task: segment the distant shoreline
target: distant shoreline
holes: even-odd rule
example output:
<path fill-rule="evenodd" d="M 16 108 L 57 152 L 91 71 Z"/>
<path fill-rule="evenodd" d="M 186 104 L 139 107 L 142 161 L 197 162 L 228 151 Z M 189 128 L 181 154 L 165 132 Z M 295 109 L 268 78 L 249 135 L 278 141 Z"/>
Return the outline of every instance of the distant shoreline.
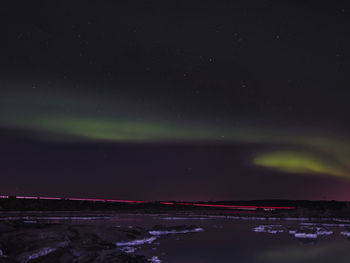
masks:
<path fill-rule="evenodd" d="M 100 215 L 106 213 L 123 213 L 128 212 L 149 214 L 147 213 L 188 212 L 195 212 L 201 214 L 227 216 L 262 217 L 273 218 L 329 218 L 350 219 L 350 202 L 332 201 L 283 200 L 228 201 L 214 202 L 182 202 L 170 201 L 166 202 L 162 201 L 154 202 L 100 202 L 76 200 L 69 200 L 61 199 L 57 200 L 47 199 L 27 199 L 11 197 L 7 198 L 0 198 L 0 218 L 6 214 L 21 213 L 32 213 L 36 215 L 51 212 L 69 213 L 73 212 L 80 213 L 91 213 Z M 293 207 L 293 209 L 279 209 L 279 207 Z"/>

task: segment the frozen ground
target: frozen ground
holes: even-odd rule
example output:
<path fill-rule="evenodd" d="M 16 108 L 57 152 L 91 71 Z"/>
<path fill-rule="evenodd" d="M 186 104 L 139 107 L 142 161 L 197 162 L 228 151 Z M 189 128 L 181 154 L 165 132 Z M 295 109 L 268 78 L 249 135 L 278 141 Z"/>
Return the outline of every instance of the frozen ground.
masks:
<path fill-rule="evenodd" d="M 303 218 L 286 218 L 246 217 L 240 216 L 187 213 L 153 213 L 143 214 L 137 213 L 103 214 L 81 212 L 71 213 L 67 212 L 15 213 L 0 214 L 0 262 L 7 263 L 40 263 L 51 262 L 76 263 L 91 262 L 95 263 L 104 262 L 134 262 L 138 263 L 147 262 L 185 262 L 177 258 L 179 248 L 183 253 L 182 257 L 185 258 L 191 254 L 197 255 L 193 262 L 204 259 L 208 262 L 217 262 L 209 256 L 221 257 L 220 262 L 232 262 L 232 250 L 244 240 L 248 242 L 243 249 L 234 254 L 235 259 L 242 253 L 242 261 L 251 254 L 244 253 L 244 249 L 257 249 L 272 242 L 271 236 L 286 243 L 297 240 L 301 243 L 315 244 L 321 238 L 329 237 L 333 240 L 342 240 L 346 242 L 350 235 L 350 222 L 340 219 L 320 218 L 316 221 Z M 329 244 L 338 246 L 339 242 L 333 244 L 329 238 Z M 256 242 L 256 248 L 249 247 Z M 260 235 L 265 241 L 261 244 Z M 256 262 L 252 259 L 246 262 Z"/>

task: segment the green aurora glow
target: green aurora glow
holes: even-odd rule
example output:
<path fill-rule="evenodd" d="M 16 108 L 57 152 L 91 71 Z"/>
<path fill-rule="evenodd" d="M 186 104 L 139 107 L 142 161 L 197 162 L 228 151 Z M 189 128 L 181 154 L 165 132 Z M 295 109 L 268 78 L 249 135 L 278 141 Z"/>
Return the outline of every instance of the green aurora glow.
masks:
<path fill-rule="evenodd" d="M 318 174 L 325 174 L 337 176 L 343 176 L 346 174 L 338 168 L 336 165 L 314 155 L 299 152 L 287 151 L 274 151 L 276 152 L 271 152 L 257 156 L 253 161 L 255 165 L 273 168 L 280 171 L 293 173 Z"/>
<path fill-rule="evenodd" d="M 346 139 L 326 136 L 310 130 L 300 130 L 294 131 L 284 128 L 253 127 L 248 125 L 241 125 L 237 127 L 229 125 L 215 125 L 209 121 L 205 122 L 195 122 L 189 118 L 178 120 L 164 110 L 151 108 L 121 97 L 119 102 L 108 98 L 89 95 L 83 99 L 73 94 L 51 93 L 46 96 L 37 96 L 29 93 L 13 94 L 9 93 L 1 96 L 0 101 L 2 108 L 0 116 L 0 126 L 34 132 L 39 137 L 46 140 L 65 141 L 96 141 L 119 142 L 166 143 L 181 142 L 229 143 L 263 144 L 278 149 L 254 154 L 252 161 L 254 165 L 266 167 L 279 171 L 293 173 L 321 174 L 346 178 L 350 179 L 350 164 L 348 160 L 350 153 L 350 142 Z"/>

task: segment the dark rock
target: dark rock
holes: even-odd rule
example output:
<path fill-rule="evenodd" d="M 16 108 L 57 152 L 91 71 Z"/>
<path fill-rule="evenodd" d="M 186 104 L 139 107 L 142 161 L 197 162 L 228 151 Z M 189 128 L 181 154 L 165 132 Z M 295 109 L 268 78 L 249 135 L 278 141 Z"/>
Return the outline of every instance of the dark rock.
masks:
<path fill-rule="evenodd" d="M 10 258 L 4 257 L 0 257 L 0 263 L 17 263 L 19 262 L 15 260 Z"/>
<path fill-rule="evenodd" d="M 69 263 L 80 263 L 129 262 L 148 262 L 144 256 L 136 256 L 126 254 L 116 247 L 116 242 L 132 240 L 139 236 L 142 238 L 149 234 L 144 228 L 130 229 L 117 228 L 113 226 L 100 226 L 91 224 L 87 225 L 55 224 L 40 224 L 34 223 L 28 224 L 18 221 L 0 223 L 0 247 L 1 251 L 6 251 L 6 256 L 0 256 L 0 262 L 9 263 L 52 263 L 56 262 Z"/>

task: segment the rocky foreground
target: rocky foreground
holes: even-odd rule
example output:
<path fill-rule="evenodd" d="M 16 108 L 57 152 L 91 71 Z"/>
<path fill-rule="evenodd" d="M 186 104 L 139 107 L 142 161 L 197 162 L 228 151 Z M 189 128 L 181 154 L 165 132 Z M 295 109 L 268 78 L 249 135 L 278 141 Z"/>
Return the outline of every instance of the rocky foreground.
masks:
<path fill-rule="evenodd" d="M 128 228 L 119 228 L 111 226 L 89 225 L 51 224 L 27 223 L 19 221 L 5 221 L 0 223 L 0 262 L 26 263 L 32 263 L 37 262 L 44 263 L 52 263 L 57 262 L 68 263 L 72 262 L 77 263 L 89 262 L 96 263 L 102 262 L 129 263 L 158 262 L 153 259 L 148 259 L 144 256 L 131 253 L 133 245 L 141 245 L 147 243 L 151 243 L 161 235 L 169 233 L 177 233 L 196 232 L 201 229 L 194 226 L 180 226 L 169 228 L 158 226 L 148 230 L 140 227 Z"/>

